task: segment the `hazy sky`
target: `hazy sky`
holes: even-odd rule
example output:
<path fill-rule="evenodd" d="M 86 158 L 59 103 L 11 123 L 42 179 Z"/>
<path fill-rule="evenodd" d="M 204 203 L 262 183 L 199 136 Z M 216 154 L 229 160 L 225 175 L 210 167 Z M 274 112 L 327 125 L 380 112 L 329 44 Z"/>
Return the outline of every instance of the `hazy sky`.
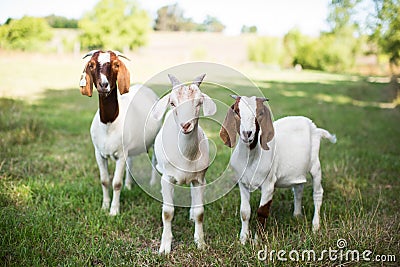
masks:
<path fill-rule="evenodd" d="M 184 16 L 193 18 L 195 22 L 202 22 L 206 15 L 216 16 L 227 27 L 225 31 L 228 34 L 239 34 L 242 25 L 256 25 L 259 33 L 264 34 L 281 36 L 288 32 L 292 27 L 298 27 L 304 34 L 313 35 L 318 35 L 321 30 L 327 30 L 326 17 L 327 17 L 329 0 L 248 0 L 244 1 L 240 0 L 236 1 L 232 0 L 178 0 L 137 0 L 141 7 L 146 10 L 155 18 L 157 9 L 165 5 L 177 3 L 184 11 Z M 36 16 L 44 16 L 52 14 L 79 19 L 86 12 L 93 8 L 99 0 L 0 0 L 0 23 L 4 23 L 9 17 L 16 18 L 20 18 L 25 15 Z"/>

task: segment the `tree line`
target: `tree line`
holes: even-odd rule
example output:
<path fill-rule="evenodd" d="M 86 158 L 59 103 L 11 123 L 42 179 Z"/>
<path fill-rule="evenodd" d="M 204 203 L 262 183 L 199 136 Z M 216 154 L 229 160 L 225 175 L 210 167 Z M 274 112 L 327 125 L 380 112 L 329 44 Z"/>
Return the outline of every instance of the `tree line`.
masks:
<path fill-rule="evenodd" d="M 248 46 L 248 56 L 250 60 L 267 64 L 276 64 L 286 66 L 293 66 L 298 65 L 304 68 L 337 72 L 347 72 L 353 68 L 357 57 L 364 55 L 375 55 L 379 58 L 389 62 L 393 73 L 397 72 L 400 62 L 400 0 L 332 0 L 329 6 L 329 13 L 327 19 L 330 29 L 325 32 L 321 32 L 319 37 L 312 37 L 304 35 L 296 28 L 289 31 L 283 39 L 268 37 L 259 37 Z M 362 17 L 358 11 L 362 9 L 362 5 L 369 7 L 368 13 Z"/>
<path fill-rule="evenodd" d="M 343 72 L 353 67 L 355 58 L 360 52 L 374 54 L 385 55 L 390 63 L 395 66 L 400 65 L 400 0 L 332 0 L 329 6 L 329 14 L 327 20 L 330 26 L 330 31 L 322 32 L 319 37 L 311 37 L 304 35 L 296 28 L 289 31 L 283 39 L 268 37 L 260 37 L 248 46 L 248 56 L 250 60 L 269 64 L 292 65 L 300 65 L 304 68 Z M 202 23 L 198 23 L 185 16 L 183 11 L 177 4 L 165 6 L 158 9 L 156 18 L 153 22 L 147 12 L 139 8 L 134 0 L 102 0 L 79 20 L 52 15 L 43 18 L 25 17 L 18 19 L 8 19 L 0 28 L 0 49 L 36 50 L 52 38 L 51 28 L 74 28 L 80 30 L 79 41 L 82 49 L 89 49 L 110 47 L 120 50 L 128 50 L 137 48 L 146 44 L 148 34 L 152 29 L 156 31 L 180 31 L 221 32 L 225 29 L 225 25 L 215 17 L 207 16 Z M 371 6 L 367 17 L 361 18 L 357 15 L 360 5 L 367 3 Z M 257 33 L 257 27 L 243 25 L 241 33 Z"/>
<path fill-rule="evenodd" d="M 79 36 L 80 46 L 85 49 L 112 47 L 119 50 L 131 50 L 137 48 L 146 44 L 148 34 L 152 28 L 156 31 L 189 31 L 212 32 L 222 32 L 226 27 L 216 18 L 211 16 L 207 16 L 202 23 L 196 23 L 190 18 L 185 17 L 182 10 L 177 4 L 161 7 L 157 13 L 158 15 L 153 24 L 147 12 L 139 8 L 134 0 L 101 0 L 93 9 L 87 13 L 79 20 L 66 18 L 61 16 L 51 15 L 43 18 L 39 18 L 26 16 L 20 19 L 13 19 L 9 18 L 4 24 L 0 26 L 0 48 L 7 49 L 14 49 L 26 51 L 35 51 L 53 37 L 51 28 L 79 29 L 82 33 Z"/>

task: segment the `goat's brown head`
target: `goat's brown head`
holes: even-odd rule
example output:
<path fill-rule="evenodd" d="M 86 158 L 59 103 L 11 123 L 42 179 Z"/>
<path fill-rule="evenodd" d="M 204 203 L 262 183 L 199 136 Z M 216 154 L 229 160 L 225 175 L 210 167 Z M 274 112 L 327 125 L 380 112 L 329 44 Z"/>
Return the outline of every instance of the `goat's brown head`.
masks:
<path fill-rule="evenodd" d="M 127 58 L 117 51 L 109 51 L 105 52 L 98 50 L 93 50 L 84 56 L 84 58 L 91 56 L 84 69 L 80 82 L 80 90 L 82 94 L 91 97 L 93 92 L 93 83 L 101 95 L 108 95 L 112 90 L 116 89 L 118 82 L 118 88 L 121 94 L 129 92 L 130 80 L 130 74 L 124 63 L 118 58 L 121 57 Z"/>
<path fill-rule="evenodd" d="M 254 148 L 258 141 L 258 137 L 261 129 L 260 142 L 261 147 L 265 150 L 269 150 L 267 143 L 273 139 L 274 135 L 274 130 L 270 111 L 263 103 L 269 99 L 252 96 L 254 97 L 238 96 L 231 96 L 237 101 L 229 108 L 226 116 L 220 131 L 220 136 L 226 146 L 232 147 L 235 146 L 236 140 L 236 134 L 239 134 L 242 141 L 250 146 L 250 149 Z"/>

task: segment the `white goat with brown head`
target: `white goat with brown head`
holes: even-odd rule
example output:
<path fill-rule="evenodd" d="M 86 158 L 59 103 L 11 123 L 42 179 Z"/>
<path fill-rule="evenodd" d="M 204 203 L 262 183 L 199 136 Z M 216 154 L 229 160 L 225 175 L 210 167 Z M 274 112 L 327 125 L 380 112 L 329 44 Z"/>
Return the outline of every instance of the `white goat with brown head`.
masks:
<path fill-rule="evenodd" d="M 173 193 L 175 184 L 191 184 L 191 202 L 190 217 L 195 223 L 194 239 L 200 249 L 204 247 L 203 218 L 204 209 L 203 204 L 204 191 L 206 183 L 205 178 L 205 174 L 209 165 L 209 150 L 207 138 L 198 122 L 200 114 L 201 107 L 203 107 L 204 116 L 212 116 L 216 111 L 216 105 L 208 96 L 200 91 L 199 87 L 205 75 L 205 74 L 195 79 L 193 83 L 185 85 L 180 82 L 174 76 L 169 75 L 173 88 L 171 92 L 163 97 L 155 106 L 153 112 L 153 116 L 158 119 L 162 118 L 168 106 L 172 108 L 167 114 L 162 127 L 155 140 L 155 151 L 158 163 L 157 168 L 162 174 L 161 180 L 163 204 L 162 210 L 163 230 L 159 252 L 167 254 L 170 252 L 172 239 L 171 223 L 174 213 Z"/>
<path fill-rule="evenodd" d="M 234 147 L 236 142 L 236 134 L 240 135 L 239 141 L 231 156 L 230 163 L 238 178 L 241 198 L 240 210 L 242 225 L 240 236 L 241 243 L 245 243 L 249 235 L 249 222 L 251 211 L 250 202 L 250 192 L 261 188 L 261 198 L 259 207 L 257 211 L 259 222 L 264 225 L 268 216 L 275 187 L 292 187 L 294 192 L 294 216 L 301 215 L 301 203 L 303 187 L 306 182 L 307 173 L 311 173 L 313 180 L 313 195 L 315 210 L 312 225 L 313 230 L 317 231 L 320 226 L 319 212 L 322 203 L 323 191 L 321 183 L 321 167 L 318 155 L 319 151 L 321 138 L 328 138 L 332 143 L 336 142 L 336 137 L 325 130 L 317 127 L 310 119 L 300 116 L 286 117 L 273 122 L 271 113 L 268 107 L 264 105 L 265 98 L 238 96 L 233 96 L 236 101 L 229 109 L 220 132 L 220 137 L 227 146 Z"/>
<path fill-rule="evenodd" d="M 146 151 L 153 143 L 161 123 L 148 116 L 152 107 L 156 102 L 158 98 L 152 90 L 142 85 L 135 85 L 130 88 L 130 74 L 124 63 L 118 58 L 123 56 L 119 52 L 109 51 L 105 52 L 96 50 L 88 53 L 85 57 L 91 57 L 86 65 L 80 81 L 82 95 L 92 96 L 94 84 L 97 89 L 99 97 L 99 108 L 93 119 L 90 130 L 92 140 L 95 150 L 95 156 L 100 172 L 100 176 L 103 192 L 102 209 L 110 209 L 110 215 L 117 215 L 120 210 L 120 194 L 122 187 L 122 179 L 127 161 L 125 185 L 130 188 L 132 182 L 128 168 L 132 161 L 132 157 Z M 114 176 L 111 181 L 108 171 L 108 158 L 116 161 Z M 110 208 L 109 186 L 112 181 L 113 197 Z M 155 172 L 151 178 L 155 177 Z"/>

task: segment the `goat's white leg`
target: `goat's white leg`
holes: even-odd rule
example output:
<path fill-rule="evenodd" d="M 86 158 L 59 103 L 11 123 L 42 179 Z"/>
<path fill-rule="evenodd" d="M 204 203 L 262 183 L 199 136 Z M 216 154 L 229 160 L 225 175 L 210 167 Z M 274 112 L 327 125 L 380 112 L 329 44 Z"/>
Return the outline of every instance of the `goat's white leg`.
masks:
<path fill-rule="evenodd" d="M 302 215 L 302 198 L 303 194 L 304 184 L 300 184 L 293 186 L 294 200 L 294 211 L 293 216 L 297 217 Z"/>
<path fill-rule="evenodd" d="M 251 213 L 250 198 L 250 193 L 248 189 L 242 184 L 239 182 L 240 193 L 241 199 L 240 212 L 242 225 L 240 233 L 240 242 L 244 245 L 246 242 L 249 236 L 249 222 Z"/>
<path fill-rule="evenodd" d="M 322 203 L 323 195 L 323 190 L 321 182 L 322 178 L 321 169 L 320 163 L 318 158 L 314 163 L 312 167 L 310 172 L 311 172 L 313 179 L 313 198 L 315 211 L 314 209 L 314 215 L 312 223 L 312 228 L 313 232 L 315 232 L 319 230 L 320 226 L 320 218 L 319 214 Z"/>
<path fill-rule="evenodd" d="M 120 210 L 120 195 L 122 187 L 122 178 L 124 173 L 125 167 L 125 161 L 123 157 L 121 157 L 116 161 L 116 165 L 113 179 L 112 183 L 113 189 L 113 197 L 110 210 L 110 215 L 113 216 L 119 214 Z"/>
<path fill-rule="evenodd" d="M 131 190 L 132 186 L 132 178 L 131 173 L 133 170 L 133 157 L 129 157 L 129 155 L 126 160 L 126 164 L 125 179 L 125 187 L 129 190 Z"/>
<path fill-rule="evenodd" d="M 173 198 L 174 190 L 174 186 L 171 182 L 171 177 L 163 174 L 161 180 L 161 187 L 162 187 L 161 191 L 163 199 L 162 216 L 163 226 L 163 230 L 159 252 L 160 254 L 162 253 L 169 254 L 171 250 L 172 236 L 172 230 L 171 224 L 174 214 Z"/>
<path fill-rule="evenodd" d="M 191 189 L 191 200 L 190 217 L 195 223 L 194 240 L 200 250 L 205 247 L 203 227 L 204 209 L 203 202 L 204 204 L 204 194 L 205 184 L 200 184 L 197 182 L 192 182 Z"/>
<path fill-rule="evenodd" d="M 110 177 L 108 171 L 108 162 L 106 158 L 102 157 L 100 152 L 96 151 L 95 152 L 95 157 L 99 168 L 101 184 L 102 186 L 103 195 L 102 208 L 104 210 L 108 210 L 110 206 L 110 198 L 109 193 Z"/>
<path fill-rule="evenodd" d="M 156 168 L 157 162 L 156 156 L 154 151 L 153 149 L 152 160 L 152 169 L 150 183 L 151 186 L 155 185 L 157 180 L 157 172 Z"/>

